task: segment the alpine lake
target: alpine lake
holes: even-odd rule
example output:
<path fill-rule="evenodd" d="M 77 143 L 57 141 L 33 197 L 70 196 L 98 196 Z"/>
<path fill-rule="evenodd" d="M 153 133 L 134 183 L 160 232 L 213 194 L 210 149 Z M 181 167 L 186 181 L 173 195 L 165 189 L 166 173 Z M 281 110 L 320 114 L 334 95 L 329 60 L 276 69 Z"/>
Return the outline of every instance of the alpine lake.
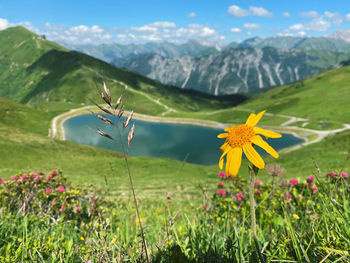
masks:
<path fill-rule="evenodd" d="M 220 146 L 224 143 L 225 139 L 218 139 L 217 135 L 224 132 L 223 129 L 185 124 L 166 123 L 145 121 L 134 118 L 123 132 L 121 127 L 124 120 L 123 116 L 119 121 L 122 139 L 128 155 L 133 156 L 143 156 L 167 158 L 203 165 L 212 165 L 217 164 L 222 153 Z M 104 148 L 115 151 L 122 152 L 118 134 L 116 128 L 103 122 L 95 116 L 91 115 L 81 115 L 66 120 L 63 124 L 65 135 L 65 139 L 76 143 L 81 144 Z M 303 142 L 303 140 L 290 134 L 282 134 L 282 138 L 277 139 L 269 138 L 268 143 L 277 151 Z M 127 138 L 129 130 L 134 122 L 135 128 L 134 137 L 129 148 L 127 144 Z M 97 134 L 97 128 L 103 131 L 114 137 L 114 141 Z M 268 154 L 262 148 L 256 147 L 257 151 L 264 156 Z"/>

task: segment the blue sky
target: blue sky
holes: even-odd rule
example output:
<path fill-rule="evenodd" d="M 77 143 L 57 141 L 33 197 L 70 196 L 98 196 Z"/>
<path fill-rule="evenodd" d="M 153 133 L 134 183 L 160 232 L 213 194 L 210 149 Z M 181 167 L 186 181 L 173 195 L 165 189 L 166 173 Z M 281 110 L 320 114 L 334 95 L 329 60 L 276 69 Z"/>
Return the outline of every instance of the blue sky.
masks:
<path fill-rule="evenodd" d="M 232 41 L 240 41 L 255 36 L 263 37 L 288 35 L 297 36 L 322 36 L 332 34 L 336 31 L 350 29 L 350 0 L 319 0 L 315 1 L 305 0 L 284 1 L 278 0 L 209 0 L 170 0 L 122 0 L 103 0 L 97 1 L 83 0 L 34 0 L 30 1 L 20 0 L 0 1 L 0 30 L 10 26 L 23 25 L 34 32 L 46 35 L 49 40 L 79 44 L 93 44 L 117 42 L 122 43 L 136 43 L 152 41 L 172 41 L 181 42 L 191 39 L 196 39 L 210 43 L 228 43 Z"/>

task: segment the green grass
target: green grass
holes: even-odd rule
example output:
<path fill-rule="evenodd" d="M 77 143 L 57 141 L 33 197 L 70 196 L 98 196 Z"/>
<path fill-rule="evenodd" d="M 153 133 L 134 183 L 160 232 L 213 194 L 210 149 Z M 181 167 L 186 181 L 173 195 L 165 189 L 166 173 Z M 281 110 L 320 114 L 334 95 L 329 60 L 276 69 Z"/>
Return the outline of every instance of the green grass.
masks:
<path fill-rule="evenodd" d="M 2 85 L 0 91 L 0 96 L 19 102 L 27 104 L 44 111 L 48 110 L 56 113 L 63 112 L 69 109 L 91 104 L 91 100 L 98 100 L 97 89 L 102 87 L 103 80 L 107 84 L 113 94 L 121 94 L 124 88 L 123 83 L 128 86 L 125 96 L 129 102 L 127 106 L 135 108 L 136 112 L 157 115 L 167 110 L 150 99 L 159 100 L 169 106 L 178 110 L 194 111 L 219 109 L 223 107 L 234 105 L 243 98 L 239 96 L 226 99 L 200 94 L 192 91 L 180 91 L 176 88 L 163 85 L 160 83 L 129 71 L 114 67 L 109 64 L 79 52 L 69 51 L 59 45 L 43 39 L 20 26 L 0 31 L 0 81 Z"/>
<path fill-rule="evenodd" d="M 238 108 L 260 110 L 266 109 L 268 112 L 291 115 L 299 117 L 309 118 L 313 121 L 350 123 L 350 108 L 347 106 L 350 98 L 350 67 L 341 67 L 343 68 L 329 70 L 302 81 L 292 84 L 275 88 L 268 91 L 255 97 L 239 106 Z"/>

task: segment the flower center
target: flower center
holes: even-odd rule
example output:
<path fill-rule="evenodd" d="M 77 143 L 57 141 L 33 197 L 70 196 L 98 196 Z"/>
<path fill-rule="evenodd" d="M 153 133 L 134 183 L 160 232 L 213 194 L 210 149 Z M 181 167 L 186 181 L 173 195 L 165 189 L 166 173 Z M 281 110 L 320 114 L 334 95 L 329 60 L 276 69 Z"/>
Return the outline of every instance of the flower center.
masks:
<path fill-rule="evenodd" d="M 256 135 L 255 134 L 253 127 L 251 127 L 245 124 L 243 124 L 235 127 L 230 130 L 227 139 L 227 141 L 230 146 L 234 148 L 237 147 L 242 147 L 245 143 L 250 142 L 250 138 L 251 138 Z"/>

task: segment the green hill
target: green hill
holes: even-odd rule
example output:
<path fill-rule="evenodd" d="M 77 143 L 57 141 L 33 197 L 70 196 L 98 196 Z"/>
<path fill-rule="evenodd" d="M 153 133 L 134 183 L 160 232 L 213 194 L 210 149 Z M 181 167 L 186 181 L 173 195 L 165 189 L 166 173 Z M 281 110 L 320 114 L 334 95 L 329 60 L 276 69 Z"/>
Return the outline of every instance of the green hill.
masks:
<path fill-rule="evenodd" d="M 120 94 L 124 88 L 121 82 L 126 84 L 129 88 L 126 92 L 126 96 L 136 111 L 155 115 L 165 111 L 163 107 L 151 100 L 159 100 L 176 109 L 186 110 L 215 109 L 227 105 L 232 105 L 237 101 L 228 100 L 224 102 L 192 92 L 184 92 L 178 89 L 162 85 L 160 83 L 141 76 L 129 71 L 117 68 L 92 57 L 78 52 L 70 51 L 35 34 L 21 27 L 13 27 L 0 32 L 0 96 L 22 103 L 29 104 L 37 108 L 58 111 L 63 111 L 69 108 L 81 107 L 82 104 L 91 104 L 90 100 L 97 100 L 97 86 L 101 87 L 104 80 L 114 94 Z"/>
<path fill-rule="evenodd" d="M 260 110 L 265 109 L 270 112 L 291 115 L 299 117 L 309 118 L 312 120 L 320 122 L 331 122 L 350 123 L 350 109 L 349 105 L 350 97 L 350 67 L 348 66 L 323 72 L 305 80 L 288 85 L 274 88 L 266 92 L 255 97 L 239 106 L 241 108 Z"/>

